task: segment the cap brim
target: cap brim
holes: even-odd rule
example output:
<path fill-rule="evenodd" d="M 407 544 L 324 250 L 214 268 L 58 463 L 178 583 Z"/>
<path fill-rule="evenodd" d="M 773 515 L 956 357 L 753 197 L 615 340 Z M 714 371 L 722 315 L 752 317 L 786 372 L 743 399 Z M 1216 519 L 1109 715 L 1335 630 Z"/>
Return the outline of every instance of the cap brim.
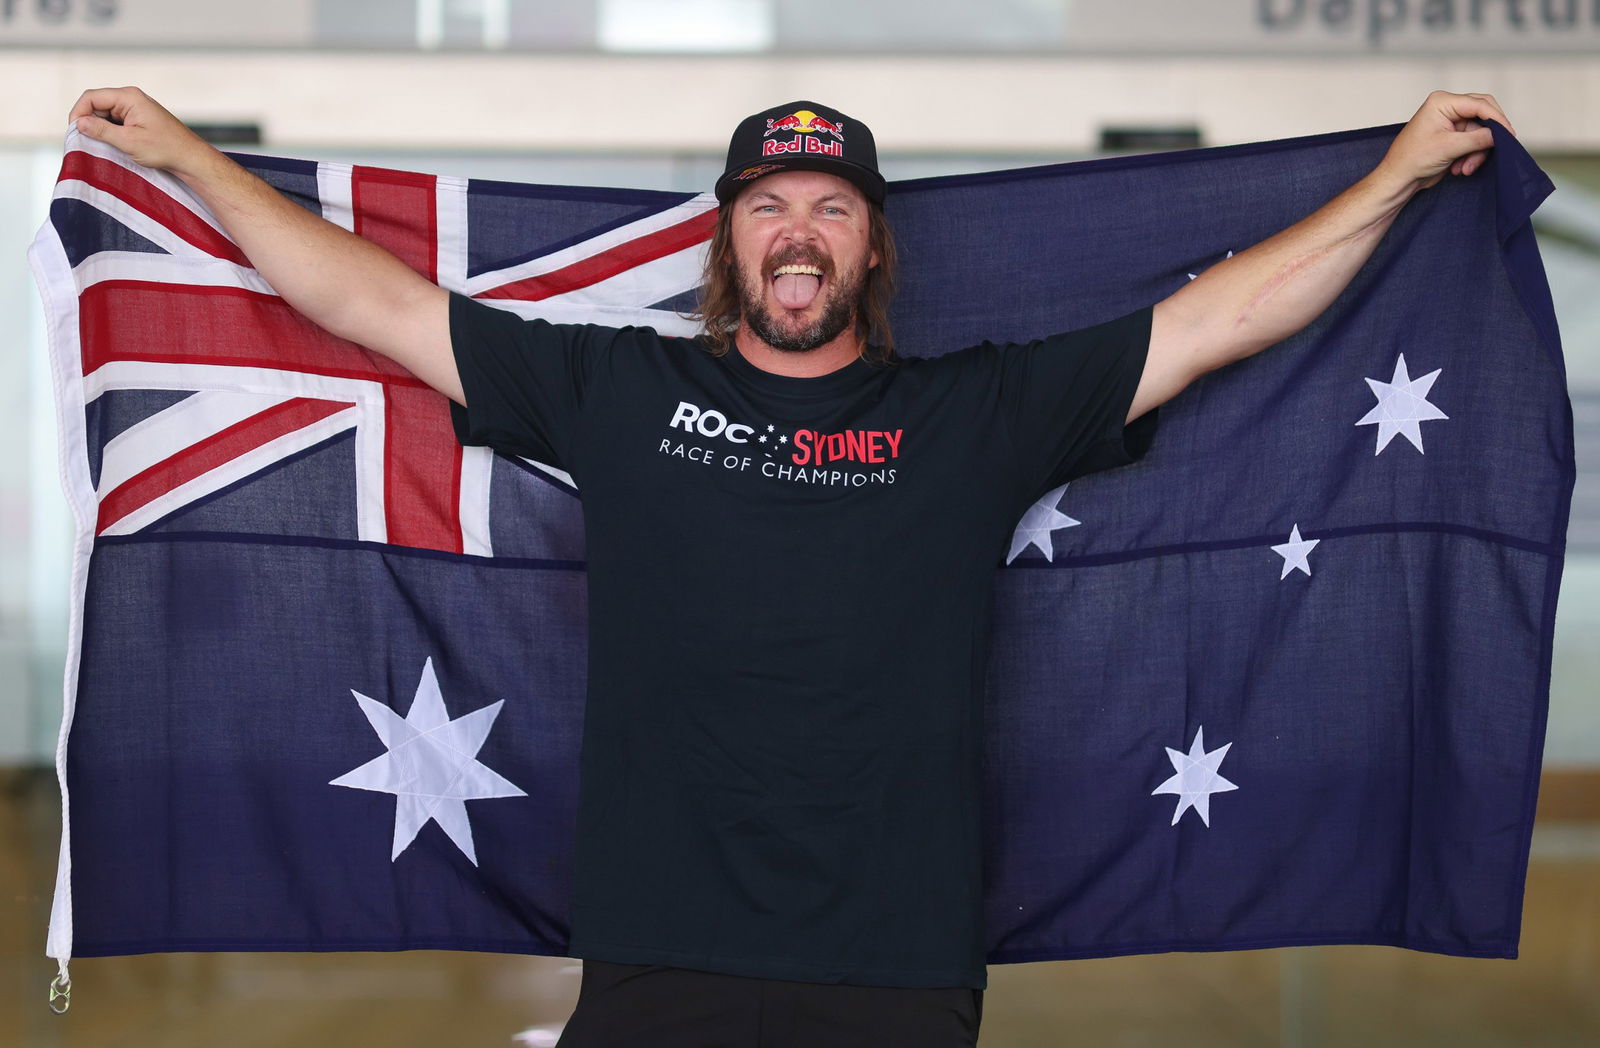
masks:
<path fill-rule="evenodd" d="M 886 192 L 886 183 L 880 174 L 860 165 L 836 158 L 800 155 L 793 157 L 760 158 L 736 171 L 728 171 L 715 185 L 714 192 L 720 203 L 728 203 L 748 186 L 754 184 L 767 175 L 787 170 L 811 170 L 836 175 L 852 182 L 872 201 L 882 205 Z M 760 173 L 746 174 L 753 171 Z"/>

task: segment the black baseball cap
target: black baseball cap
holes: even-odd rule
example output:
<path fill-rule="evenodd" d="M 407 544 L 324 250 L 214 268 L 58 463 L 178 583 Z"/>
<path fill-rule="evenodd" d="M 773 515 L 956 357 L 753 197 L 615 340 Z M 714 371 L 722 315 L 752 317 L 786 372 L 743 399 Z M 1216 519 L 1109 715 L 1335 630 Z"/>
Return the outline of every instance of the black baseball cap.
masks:
<path fill-rule="evenodd" d="M 866 125 L 828 107 L 809 101 L 794 101 L 750 116 L 741 121 L 731 137 L 725 173 L 716 182 L 715 193 L 719 201 L 727 204 L 745 185 L 761 176 L 783 170 L 814 170 L 835 174 L 852 182 L 871 200 L 882 205 L 887 185 L 878 170 L 874 138 Z"/>

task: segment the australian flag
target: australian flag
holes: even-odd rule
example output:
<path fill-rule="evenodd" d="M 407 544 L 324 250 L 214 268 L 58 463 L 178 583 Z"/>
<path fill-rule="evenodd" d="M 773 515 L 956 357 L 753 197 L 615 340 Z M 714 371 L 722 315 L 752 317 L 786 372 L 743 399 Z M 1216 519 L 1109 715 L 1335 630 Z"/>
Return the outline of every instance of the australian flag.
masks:
<path fill-rule="evenodd" d="M 1166 406 L 1146 460 L 1048 492 L 1024 516 L 995 579 L 996 629 L 986 708 L 986 921 L 992 962 L 1323 943 L 1379 943 L 1463 955 L 1514 957 L 1542 748 L 1554 617 L 1574 472 L 1571 416 L 1556 323 L 1528 217 L 1552 187 L 1517 142 L 1498 128 L 1491 165 L 1419 194 L 1331 309 L 1286 343 L 1202 379 Z M 79 526 L 61 764 L 66 822 L 49 949 L 52 956 L 200 950 L 467 949 L 562 954 L 566 941 L 586 644 L 581 492 L 553 466 L 454 444 L 445 400 L 388 360 L 319 330 L 281 300 L 183 183 L 71 131 L 52 209 L 30 253 L 46 306 L 63 439 L 62 480 Z M 1276 142 L 892 184 L 887 206 L 905 268 L 893 324 L 902 352 L 920 355 L 1092 325 L 1163 299 L 1206 268 L 1301 219 L 1372 168 L 1396 133 L 1390 127 Z M 520 315 L 686 333 L 716 202 L 705 195 L 521 185 L 241 154 L 234 157 L 299 205 L 387 248 L 430 280 Z"/>

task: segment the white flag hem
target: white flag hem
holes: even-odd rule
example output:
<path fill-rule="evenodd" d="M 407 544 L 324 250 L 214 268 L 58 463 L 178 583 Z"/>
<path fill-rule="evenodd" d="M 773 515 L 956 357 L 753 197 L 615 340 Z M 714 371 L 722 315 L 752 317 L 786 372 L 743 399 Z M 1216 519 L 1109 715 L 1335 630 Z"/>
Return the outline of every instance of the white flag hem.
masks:
<path fill-rule="evenodd" d="M 45 219 L 27 254 L 45 309 L 47 343 L 57 411 L 58 465 L 62 488 L 74 520 L 67 651 L 63 682 L 63 710 L 54 759 L 61 798 L 61 841 L 45 954 L 58 962 L 60 983 L 70 985 L 68 969 L 73 944 L 73 915 L 71 891 L 70 799 L 66 775 L 67 743 L 75 712 L 88 564 L 98 506 L 84 450 L 86 446 L 78 301 L 71 267 L 50 219 Z M 63 152 L 72 148 L 75 129 L 68 132 Z"/>

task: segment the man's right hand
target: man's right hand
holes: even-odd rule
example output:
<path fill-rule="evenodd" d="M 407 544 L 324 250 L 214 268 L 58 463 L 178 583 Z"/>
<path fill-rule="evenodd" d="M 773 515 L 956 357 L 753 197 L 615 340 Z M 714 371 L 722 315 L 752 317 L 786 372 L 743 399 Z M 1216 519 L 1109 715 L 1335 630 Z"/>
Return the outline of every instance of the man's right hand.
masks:
<path fill-rule="evenodd" d="M 213 148 L 157 102 L 137 87 L 90 89 L 81 95 L 69 114 L 69 119 L 81 133 L 116 147 L 141 165 L 171 171 L 194 168 L 196 158 Z"/>

